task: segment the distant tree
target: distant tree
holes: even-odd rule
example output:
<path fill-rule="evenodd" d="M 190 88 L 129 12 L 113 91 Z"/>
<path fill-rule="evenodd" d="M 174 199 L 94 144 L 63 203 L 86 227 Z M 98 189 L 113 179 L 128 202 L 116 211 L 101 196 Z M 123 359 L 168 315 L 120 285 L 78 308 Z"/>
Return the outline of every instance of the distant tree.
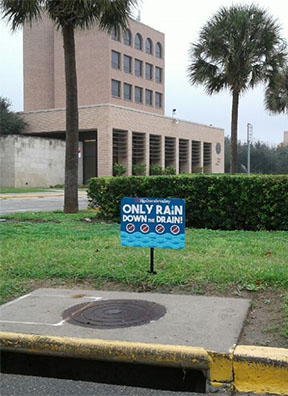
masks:
<path fill-rule="evenodd" d="M 288 145 L 282 145 L 284 144 L 280 145 L 276 148 L 276 165 L 277 173 L 280 174 L 288 174 Z"/>
<path fill-rule="evenodd" d="M 10 111 L 11 103 L 7 98 L 0 97 L 0 135 L 8 135 L 19 134 L 25 131 L 27 124 L 24 120 L 19 114 L 14 112 L 11 109 Z"/>
<path fill-rule="evenodd" d="M 64 213 L 74 213 L 78 211 L 78 140 L 79 136 L 78 113 L 77 82 L 75 47 L 75 41 L 74 37 L 76 29 L 88 29 L 96 24 L 103 30 L 109 32 L 113 30 L 127 29 L 128 23 L 128 18 L 131 14 L 132 7 L 137 4 L 137 0 L 0 0 L 0 8 L 5 18 L 12 23 L 12 30 L 15 30 L 27 23 L 32 23 L 40 19 L 43 12 L 54 22 L 56 27 L 61 30 L 63 37 L 65 72 L 66 100 L 66 144 L 65 167 Z"/>
<path fill-rule="evenodd" d="M 271 146 L 259 141 L 251 143 L 250 149 L 251 169 L 251 173 L 266 174 L 288 174 L 288 145 L 279 144 L 277 147 Z M 237 172 L 242 173 L 247 172 L 247 143 L 238 142 L 237 147 L 238 152 L 237 165 Z M 230 165 L 230 157 L 225 155 L 225 173 L 229 173 Z M 230 139 L 225 136 L 225 154 L 230 152 Z"/>
<path fill-rule="evenodd" d="M 230 89 L 232 96 L 231 132 L 231 150 L 230 169 L 231 173 L 237 172 L 237 141 L 239 96 L 249 88 L 254 88 L 258 83 L 263 82 L 267 83 L 283 67 L 287 55 L 285 42 L 279 35 L 280 26 L 263 10 L 254 5 L 236 5 L 229 8 L 223 7 L 204 25 L 200 32 L 199 41 L 191 45 L 190 54 L 191 63 L 188 69 L 188 74 L 191 84 L 203 84 L 208 94 L 217 93 L 224 89 Z"/>
<path fill-rule="evenodd" d="M 265 101 L 266 109 L 274 113 L 288 113 L 288 66 L 287 64 L 283 70 L 274 76 L 271 80 L 266 89 L 265 96 Z"/>

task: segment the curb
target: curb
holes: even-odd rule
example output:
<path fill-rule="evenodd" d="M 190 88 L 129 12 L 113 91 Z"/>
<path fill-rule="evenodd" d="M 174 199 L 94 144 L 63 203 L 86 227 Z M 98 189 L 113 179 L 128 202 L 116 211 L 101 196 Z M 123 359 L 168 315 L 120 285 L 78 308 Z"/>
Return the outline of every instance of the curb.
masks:
<path fill-rule="evenodd" d="M 248 346 L 237 346 L 235 349 L 233 359 L 234 385 L 236 389 L 242 392 L 251 392 L 260 394 L 273 393 L 281 395 L 288 395 L 288 349 L 279 348 Z"/>
<path fill-rule="evenodd" d="M 34 354 L 51 355 L 66 357 L 73 357 L 111 361 L 139 363 L 150 365 L 171 366 L 186 369 L 192 369 L 205 371 L 208 390 L 214 391 L 220 388 L 229 388 L 241 392 L 251 392 L 257 394 L 267 394 L 288 395 L 288 349 L 250 346 L 237 346 L 228 353 L 218 353 L 198 347 L 154 344 L 117 341 L 109 341 L 98 339 L 60 337 L 0 332 L 0 346 L 3 351 L 25 352 Z"/>

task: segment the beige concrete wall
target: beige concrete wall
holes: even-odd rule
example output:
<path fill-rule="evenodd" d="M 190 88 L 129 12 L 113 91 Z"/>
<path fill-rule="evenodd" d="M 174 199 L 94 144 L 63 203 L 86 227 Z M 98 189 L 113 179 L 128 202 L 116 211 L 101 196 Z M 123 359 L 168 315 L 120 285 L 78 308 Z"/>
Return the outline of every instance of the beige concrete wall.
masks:
<path fill-rule="evenodd" d="M 286 145 L 288 145 L 288 131 L 284 131 L 283 143 Z"/>
<path fill-rule="evenodd" d="M 177 143 L 179 138 L 188 139 L 190 146 L 193 139 L 201 142 L 202 152 L 204 142 L 210 142 L 212 145 L 212 154 L 211 173 L 224 173 L 224 131 L 221 129 L 185 121 L 180 120 L 177 122 L 172 118 L 113 105 L 99 105 L 83 107 L 79 109 L 79 117 L 80 131 L 98 130 L 98 176 L 110 176 L 112 173 L 112 133 L 113 129 L 128 131 L 128 149 L 131 153 L 131 147 L 132 132 L 142 132 L 148 135 L 152 134 L 162 136 L 162 164 L 164 165 L 163 159 L 164 151 L 164 136 L 177 137 Z M 27 133 L 36 133 L 58 131 L 65 131 L 65 110 L 57 110 L 55 111 L 42 111 L 27 113 L 24 114 L 26 120 L 30 126 Z M 219 155 L 216 152 L 216 144 L 220 142 L 222 149 Z M 128 162 L 129 175 L 131 167 L 131 155 L 129 155 Z M 149 159 L 146 155 L 146 162 L 149 163 Z M 191 169 L 190 161 L 187 168 Z M 201 155 L 201 162 L 203 162 L 203 155 Z M 176 148 L 176 154 L 178 149 L 178 144 Z"/>
<path fill-rule="evenodd" d="M 0 187 L 12 188 L 15 187 L 15 153 L 14 138 L 11 136 L 4 136 L 0 138 Z"/>
<path fill-rule="evenodd" d="M 0 186 L 3 187 L 48 187 L 64 183 L 65 149 L 66 145 L 64 141 L 56 139 L 50 139 L 38 137 L 33 137 L 14 135 L 0 138 L 1 169 Z M 82 179 L 83 169 L 82 165 L 83 159 L 79 158 L 79 184 L 82 184 Z M 79 145 L 82 150 L 82 142 Z"/>
<path fill-rule="evenodd" d="M 23 63 L 24 85 L 24 111 L 53 108 L 55 107 L 54 98 L 54 28 L 52 23 L 44 14 L 42 20 L 36 23 L 33 23 L 33 27 L 31 29 L 30 25 L 25 25 L 23 31 Z"/>

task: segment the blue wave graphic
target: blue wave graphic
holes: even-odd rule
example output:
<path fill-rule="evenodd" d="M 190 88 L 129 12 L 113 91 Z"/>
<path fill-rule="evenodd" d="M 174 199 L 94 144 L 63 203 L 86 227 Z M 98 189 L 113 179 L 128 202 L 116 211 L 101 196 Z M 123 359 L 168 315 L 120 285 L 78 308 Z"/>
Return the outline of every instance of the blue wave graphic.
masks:
<path fill-rule="evenodd" d="M 176 236 L 168 233 L 161 235 L 154 233 L 150 233 L 146 235 L 140 232 L 136 232 L 131 234 L 121 231 L 121 243 L 123 246 L 140 247 L 145 247 L 154 248 L 152 247 L 171 249 L 183 249 L 185 245 L 185 234 L 176 235 Z"/>

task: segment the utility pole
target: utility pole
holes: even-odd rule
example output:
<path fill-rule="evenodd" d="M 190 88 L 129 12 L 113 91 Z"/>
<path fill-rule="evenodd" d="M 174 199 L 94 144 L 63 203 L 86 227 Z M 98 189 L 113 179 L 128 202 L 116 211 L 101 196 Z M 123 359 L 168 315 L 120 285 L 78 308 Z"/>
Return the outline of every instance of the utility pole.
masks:
<path fill-rule="evenodd" d="M 247 125 L 247 174 L 250 175 L 250 143 L 252 138 L 253 130 L 253 125 L 249 123 Z"/>

